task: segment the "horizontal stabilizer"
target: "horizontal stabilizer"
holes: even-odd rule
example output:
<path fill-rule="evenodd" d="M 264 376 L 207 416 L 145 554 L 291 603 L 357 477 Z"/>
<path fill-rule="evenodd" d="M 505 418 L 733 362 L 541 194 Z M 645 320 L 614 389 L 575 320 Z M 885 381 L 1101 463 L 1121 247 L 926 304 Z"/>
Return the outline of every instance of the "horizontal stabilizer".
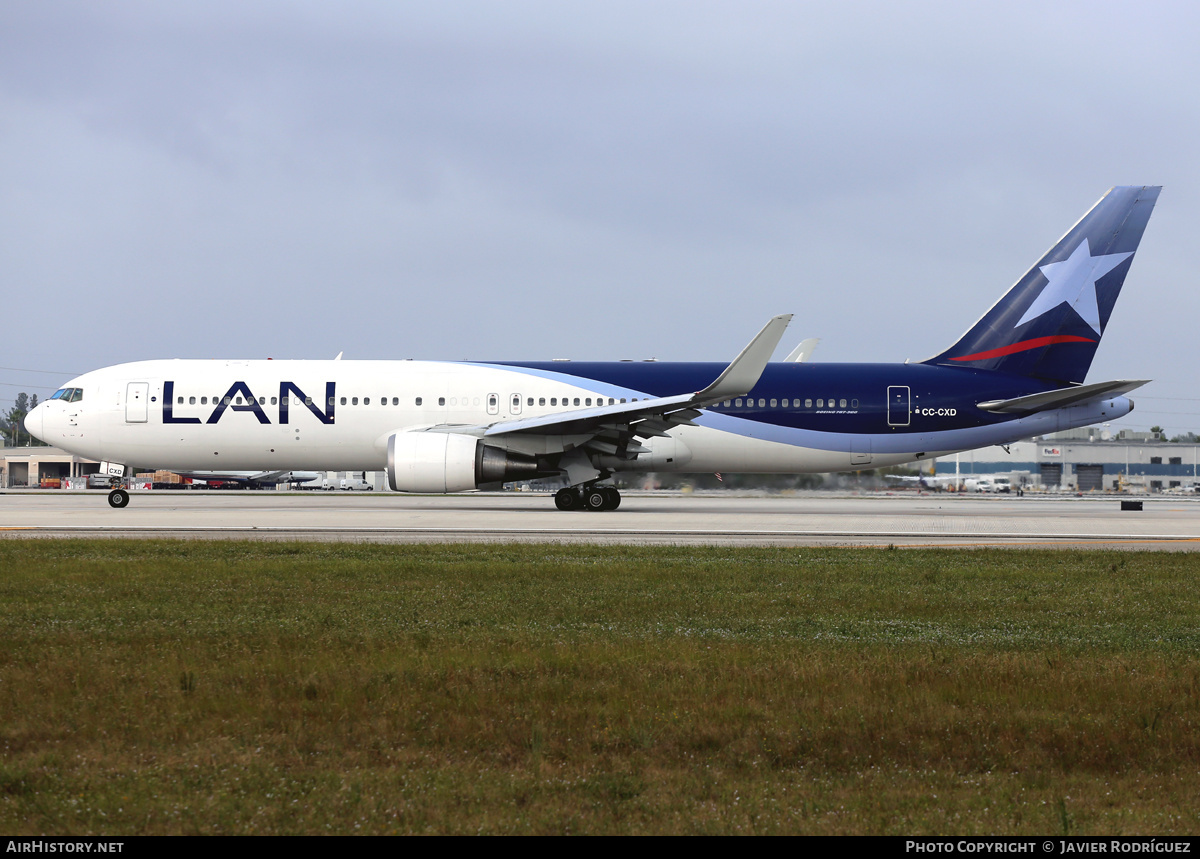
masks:
<path fill-rule="evenodd" d="M 990 401 L 979 403 L 977 408 L 992 412 L 1015 413 L 1030 413 L 1063 407 L 1086 401 L 1100 399 L 1105 397 L 1125 394 L 1145 384 L 1151 380 L 1116 380 L 1112 381 L 1076 386 L 1005 400 Z"/>

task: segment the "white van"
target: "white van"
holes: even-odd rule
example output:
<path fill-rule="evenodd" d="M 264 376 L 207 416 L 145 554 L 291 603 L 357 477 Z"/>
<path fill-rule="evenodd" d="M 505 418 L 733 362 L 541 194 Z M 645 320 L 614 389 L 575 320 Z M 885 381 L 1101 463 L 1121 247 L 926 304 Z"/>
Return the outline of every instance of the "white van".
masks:
<path fill-rule="evenodd" d="M 365 480 L 357 478 L 347 478 L 340 481 L 340 489 L 348 491 L 371 491 L 374 487 Z"/>

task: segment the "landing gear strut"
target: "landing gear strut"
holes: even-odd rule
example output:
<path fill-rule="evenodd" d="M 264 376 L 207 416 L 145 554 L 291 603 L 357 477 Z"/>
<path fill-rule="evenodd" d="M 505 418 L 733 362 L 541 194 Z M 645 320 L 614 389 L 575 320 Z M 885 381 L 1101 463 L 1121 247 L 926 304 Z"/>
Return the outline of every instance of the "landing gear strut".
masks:
<path fill-rule="evenodd" d="M 575 510 L 604 511 L 617 509 L 622 501 L 619 491 L 615 487 L 607 486 L 586 486 L 560 489 L 555 496 L 555 503 L 557 508 L 564 511 Z"/>

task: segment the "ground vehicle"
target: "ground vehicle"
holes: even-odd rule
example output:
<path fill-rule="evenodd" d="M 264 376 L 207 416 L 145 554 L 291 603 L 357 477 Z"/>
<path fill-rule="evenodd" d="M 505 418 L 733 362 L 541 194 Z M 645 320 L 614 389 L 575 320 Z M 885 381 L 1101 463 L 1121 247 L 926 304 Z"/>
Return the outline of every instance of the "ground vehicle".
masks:
<path fill-rule="evenodd" d="M 347 478 L 340 481 L 340 489 L 348 491 L 372 491 L 374 487 L 369 483 L 363 479 L 359 478 Z"/>

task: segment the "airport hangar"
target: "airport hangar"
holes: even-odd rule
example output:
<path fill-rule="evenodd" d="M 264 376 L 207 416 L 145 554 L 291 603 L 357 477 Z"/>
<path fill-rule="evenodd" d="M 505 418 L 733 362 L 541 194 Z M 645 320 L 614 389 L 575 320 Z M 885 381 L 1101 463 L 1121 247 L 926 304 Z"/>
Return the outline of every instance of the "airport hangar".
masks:
<path fill-rule="evenodd" d="M 1090 427 L 939 458 L 934 464 L 938 476 L 958 475 L 963 479 L 984 474 L 1010 477 L 1014 487 L 1040 488 L 1046 491 L 1079 491 L 1118 490 L 1150 492 L 1200 491 L 1197 467 L 1200 451 L 1200 443 L 1175 443 L 1164 440 L 1160 434 L 1122 430 L 1113 435 L 1101 427 Z M 0 487 L 84 488 L 87 474 L 97 473 L 100 464 L 51 446 L 0 447 Z M 384 472 L 368 472 L 364 478 L 378 490 L 386 489 Z M 324 477 L 335 482 L 351 473 L 327 472 Z"/>

